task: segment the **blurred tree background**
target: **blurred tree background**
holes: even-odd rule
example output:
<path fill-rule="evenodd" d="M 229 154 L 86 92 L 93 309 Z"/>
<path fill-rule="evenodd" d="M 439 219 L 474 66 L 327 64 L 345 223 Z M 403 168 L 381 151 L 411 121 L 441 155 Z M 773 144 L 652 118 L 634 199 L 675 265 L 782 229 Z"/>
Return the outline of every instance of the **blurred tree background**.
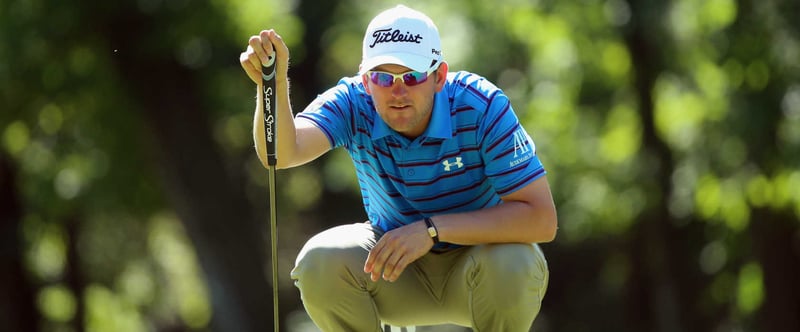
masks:
<path fill-rule="evenodd" d="M 167 0 L 91 1 L 0 0 L 0 331 L 270 331 L 272 324 L 266 174 L 255 157 L 250 136 L 256 89 L 239 67 L 238 58 L 250 36 L 265 28 L 276 28 L 291 48 L 292 99 L 296 113 L 339 78 L 356 74 L 364 28 L 376 13 L 395 4 L 389 1 Z M 800 2 L 793 0 L 577 0 L 472 0 L 407 3 L 429 14 L 438 23 L 450 69 L 479 72 L 505 90 L 535 142 L 547 169 L 561 220 L 557 241 L 543 245 L 551 270 L 551 283 L 534 331 L 800 331 Z M 352 166 L 345 152 L 335 151 L 304 167 L 280 171 L 277 179 L 282 327 L 287 331 L 312 331 L 288 274 L 298 250 L 311 235 L 332 225 L 365 219 Z"/>

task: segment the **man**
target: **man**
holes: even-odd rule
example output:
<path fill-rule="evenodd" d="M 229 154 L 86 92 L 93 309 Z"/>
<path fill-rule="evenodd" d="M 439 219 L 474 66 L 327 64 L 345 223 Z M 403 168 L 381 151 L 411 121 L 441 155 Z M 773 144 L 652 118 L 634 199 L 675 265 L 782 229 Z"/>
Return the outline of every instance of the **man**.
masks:
<path fill-rule="evenodd" d="M 299 289 L 306 311 L 322 331 L 379 331 L 381 321 L 396 325 L 458 324 L 479 331 L 528 331 L 541 306 L 549 274 L 544 256 L 536 243 L 553 241 L 557 227 L 557 218 L 545 172 L 536 152 L 534 143 L 519 122 L 506 96 L 499 89 L 478 75 L 465 72 L 448 73 L 448 64 L 444 61 L 437 26 L 425 15 L 402 5 L 379 13 L 368 26 L 363 42 L 363 57 L 357 77 L 344 78 L 294 117 L 290 107 L 287 76 L 289 53 L 279 35 L 270 29 L 250 38 L 248 48 L 239 59 L 251 80 L 261 85 L 261 64 L 274 54 L 277 58 L 277 157 L 279 169 L 302 165 L 337 147 L 346 148 L 355 164 L 368 221 L 335 227 L 312 237 L 300 252 L 291 275 Z M 258 157 L 266 164 L 262 114 L 255 108 L 254 135 Z"/>

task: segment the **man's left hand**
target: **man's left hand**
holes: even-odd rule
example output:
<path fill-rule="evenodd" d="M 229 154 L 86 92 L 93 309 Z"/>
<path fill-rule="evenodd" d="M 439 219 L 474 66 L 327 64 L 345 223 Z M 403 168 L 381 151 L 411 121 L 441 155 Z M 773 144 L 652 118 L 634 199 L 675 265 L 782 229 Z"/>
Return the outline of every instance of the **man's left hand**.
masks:
<path fill-rule="evenodd" d="M 364 268 L 364 273 L 370 273 L 372 281 L 377 281 L 382 276 L 384 280 L 392 282 L 396 280 L 408 265 L 429 252 L 434 243 L 428 232 L 424 221 L 418 221 L 413 223 L 397 228 L 385 233 L 370 252 L 367 258 Z"/>

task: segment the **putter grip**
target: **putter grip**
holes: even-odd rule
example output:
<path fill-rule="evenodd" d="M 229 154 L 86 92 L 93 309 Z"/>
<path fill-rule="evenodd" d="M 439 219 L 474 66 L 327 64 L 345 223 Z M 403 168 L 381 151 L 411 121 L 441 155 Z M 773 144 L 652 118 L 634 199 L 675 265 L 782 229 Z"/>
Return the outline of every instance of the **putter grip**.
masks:
<path fill-rule="evenodd" d="M 266 145 L 267 162 L 268 166 L 275 166 L 277 162 L 276 153 L 276 144 L 275 144 L 277 133 L 276 127 L 277 111 L 276 94 L 275 96 L 276 84 L 276 57 L 274 52 L 269 58 L 267 63 L 262 64 L 263 108 L 264 129 Z"/>

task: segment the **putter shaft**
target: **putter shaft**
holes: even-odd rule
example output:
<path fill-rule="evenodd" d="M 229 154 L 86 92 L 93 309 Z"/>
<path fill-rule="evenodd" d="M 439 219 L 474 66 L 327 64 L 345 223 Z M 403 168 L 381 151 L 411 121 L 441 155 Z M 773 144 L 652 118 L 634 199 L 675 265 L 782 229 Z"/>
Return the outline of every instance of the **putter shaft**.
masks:
<path fill-rule="evenodd" d="M 272 281 L 273 300 L 274 320 L 274 331 L 279 332 L 279 307 L 278 284 L 278 258 L 277 235 L 277 208 L 276 203 L 275 180 L 275 166 L 268 166 L 270 216 L 270 232 Z"/>

